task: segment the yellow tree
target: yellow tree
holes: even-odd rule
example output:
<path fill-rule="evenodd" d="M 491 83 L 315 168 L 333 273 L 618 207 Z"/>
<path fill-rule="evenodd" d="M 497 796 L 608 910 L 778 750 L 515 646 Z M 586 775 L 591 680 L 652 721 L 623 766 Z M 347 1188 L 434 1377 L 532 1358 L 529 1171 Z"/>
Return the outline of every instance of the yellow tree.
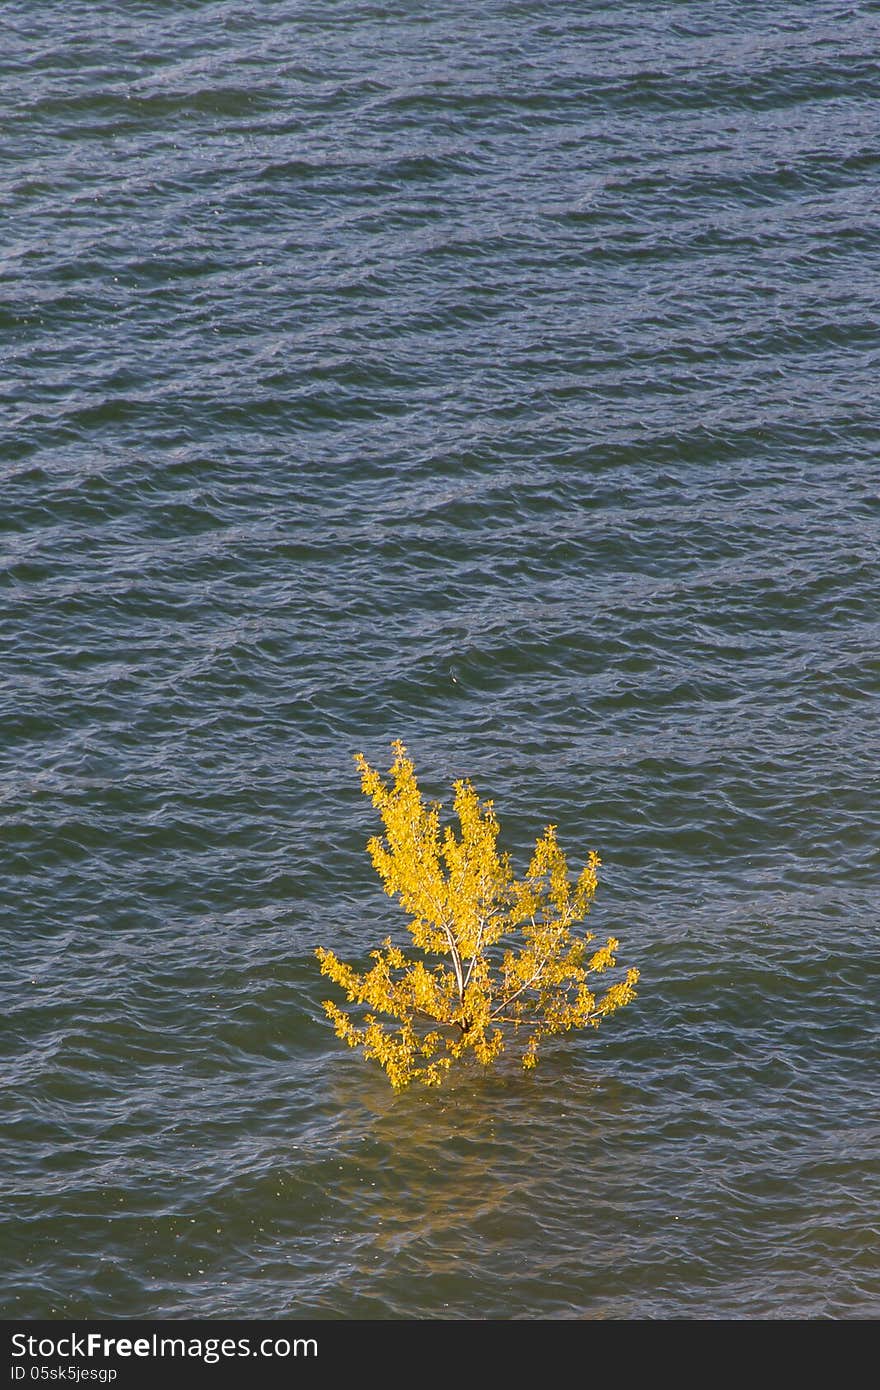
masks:
<path fill-rule="evenodd" d="M 617 939 L 589 952 L 593 934 L 576 935 L 571 929 L 587 916 L 598 883 L 599 856 L 592 851 L 583 870 L 573 879 L 552 825 L 539 837 L 525 878 L 515 879 L 509 856 L 498 851 L 499 824 L 491 801 L 481 801 L 468 780 L 455 782 L 453 808 L 459 827 L 440 827 L 440 805 L 424 801 L 405 745 L 397 741 L 388 781 L 357 754 L 362 787 L 381 816 L 385 833 L 368 841 L 368 852 L 388 895 L 397 899 L 409 917 L 409 932 L 422 957 L 411 959 L 389 939 L 369 955 L 375 964 L 360 973 L 329 950 L 317 948 L 322 972 L 345 992 L 349 1010 L 325 1000 L 324 1007 L 340 1038 L 382 1065 L 396 1090 L 417 1079 L 427 1085 L 439 1085 L 452 1063 L 470 1053 L 483 1065 L 492 1064 L 512 1037 L 522 1043 L 522 1066 L 534 1067 L 543 1038 L 599 1023 L 635 997 L 636 968 L 597 995 L 590 980 L 616 965 Z"/>

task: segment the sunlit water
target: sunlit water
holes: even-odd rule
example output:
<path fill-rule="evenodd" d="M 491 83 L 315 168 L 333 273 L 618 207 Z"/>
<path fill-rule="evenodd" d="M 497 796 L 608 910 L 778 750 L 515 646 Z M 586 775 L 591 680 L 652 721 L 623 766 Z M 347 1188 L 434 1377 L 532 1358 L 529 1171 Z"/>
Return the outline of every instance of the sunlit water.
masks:
<path fill-rule="evenodd" d="M 880 1159 L 878 1155 L 878 694 L 880 11 L 875 3 L 480 4 L 31 3 L 9 0 L 1 18 L 2 662 L 3 1205 L 0 1280 L 5 1317 L 480 1318 L 870 1317 L 880 1315 Z M 461 1072 L 442 1090 L 393 1094 L 381 1073 L 338 1044 L 322 1012 L 316 944 L 357 961 L 389 931 L 406 936 L 363 851 L 376 826 L 351 760 L 358 748 L 384 767 L 392 738 L 404 738 L 431 796 L 464 774 L 495 801 L 517 867 L 550 820 L 575 863 L 596 847 L 605 861 L 591 926 L 642 971 L 639 1000 L 594 1033 L 552 1046 L 535 1074 Z"/>

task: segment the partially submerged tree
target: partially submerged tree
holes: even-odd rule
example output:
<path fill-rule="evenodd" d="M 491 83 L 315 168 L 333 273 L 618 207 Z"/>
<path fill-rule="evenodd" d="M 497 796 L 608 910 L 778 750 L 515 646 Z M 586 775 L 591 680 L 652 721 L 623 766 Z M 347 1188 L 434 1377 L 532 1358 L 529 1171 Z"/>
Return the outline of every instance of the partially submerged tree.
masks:
<path fill-rule="evenodd" d="M 512 1038 L 523 1044 L 522 1067 L 534 1067 L 542 1039 L 576 1028 L 593 1027 L 635 997 L 636 968 L 596 995 L 589 980 L 614 966 L 619 942 L 612 937 L 590 954 L 593 933 L 576 936 L 571 929 L 587 916 L 597 885 L 598 855 L 592 852 L 579 876 L 573 880 L 552 824 L 537 841 L 526 877 L 516 880 L 508 856 L 497 851 L 499 828 L 492 801 L 481 801 L 468 780 L 455 782 L 453 805 L 460 829 L 440 826 L 440 805 L 424 803 L 406 747 L 398 740 L 388 783 L 359 754 L 356 758 L 363 789 L 381 815 L 385 833 L 368 841 L 370 857 L 389 897 L 396 897 L 409 916 L 409 931 L 423 958 L 411 959 L 389 939 L 370 954 L 374 966 L 361 973 L 338 959 L 332 951 L 317 948 L 322 972 L 344 991 L 352 1011 L 325 1000 L 324 1007 L 340 1038 L 382 1064 L 395 1090 L 415 1080 L 438 1086 L 453 1062 L 471 1052 L 482 1065 L 492 1064 Z"/>

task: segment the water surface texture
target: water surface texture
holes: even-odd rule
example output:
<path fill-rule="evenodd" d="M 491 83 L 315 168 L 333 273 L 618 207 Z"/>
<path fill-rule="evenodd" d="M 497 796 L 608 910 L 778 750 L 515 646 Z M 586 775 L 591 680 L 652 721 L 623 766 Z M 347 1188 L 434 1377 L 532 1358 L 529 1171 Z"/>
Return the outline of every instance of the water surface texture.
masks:
<path fill-rule="evenodd" d="M 878 969 L 880 602 L 880 7 L 874 3 L 518 3 L 99 2 L 7 0 L 0 17 L 0 420 L 3 1211 L 0 1227 L 0 1305 L 6 1317 L 475 1318 L 863 1318 L 880 1316 Z M 352 753 L 387 767 L 391 739 L 405 740 L 427 792 L 442 799 L 462 774 L 494 800 L 517 868 L 548 821 L 577 865 L 595 847 L 605 864 L 591 924 L 642 971 L 639 1000 L 593 1033 L 555 1043 L 534 1074 L 462 1072 L 440 1091 L 391 1092 L 383 1074 L 337 1043 L 322 1011 L 317 944 L 356 962 L 404 920 L 375 877 L 363 848 L 378 824 L 358 785 Z"/>

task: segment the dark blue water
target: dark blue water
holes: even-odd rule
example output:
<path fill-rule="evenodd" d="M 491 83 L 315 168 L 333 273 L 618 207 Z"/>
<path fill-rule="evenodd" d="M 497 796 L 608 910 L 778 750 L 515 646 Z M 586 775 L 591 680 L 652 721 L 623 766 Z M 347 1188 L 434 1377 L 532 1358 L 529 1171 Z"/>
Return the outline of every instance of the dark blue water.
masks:
<path fill-rule="evenodd" d="M 0 543 L 3 1149 L 0 1304 L 7 1317 L 476 1318 L 874 1317 L 880 1314 L 878 999 L 880 476 L 880 7 L 873 3 L 406 3 L 8 3 L 0 16 Z M 391 1092 L 382 1073 L 337 1043 L 323 1014 L 317 944 L 357 962 L 389 931 L 405 943 L 405 919 L 382 893 L 363 848 L 377 828 L 351 759 L 357 749 L 385 768 L 391 739 L 403 738 L 432 797 L 464 774 L 494 800 L 517 868 L 550 820 L 575 863 L 595 847 L 605 863 L 591 925 L 642 972 L 638 1000 L 595 1033 L 559 1040 L 534 1073 L 461 1071 L 440 1091 Z"/>

